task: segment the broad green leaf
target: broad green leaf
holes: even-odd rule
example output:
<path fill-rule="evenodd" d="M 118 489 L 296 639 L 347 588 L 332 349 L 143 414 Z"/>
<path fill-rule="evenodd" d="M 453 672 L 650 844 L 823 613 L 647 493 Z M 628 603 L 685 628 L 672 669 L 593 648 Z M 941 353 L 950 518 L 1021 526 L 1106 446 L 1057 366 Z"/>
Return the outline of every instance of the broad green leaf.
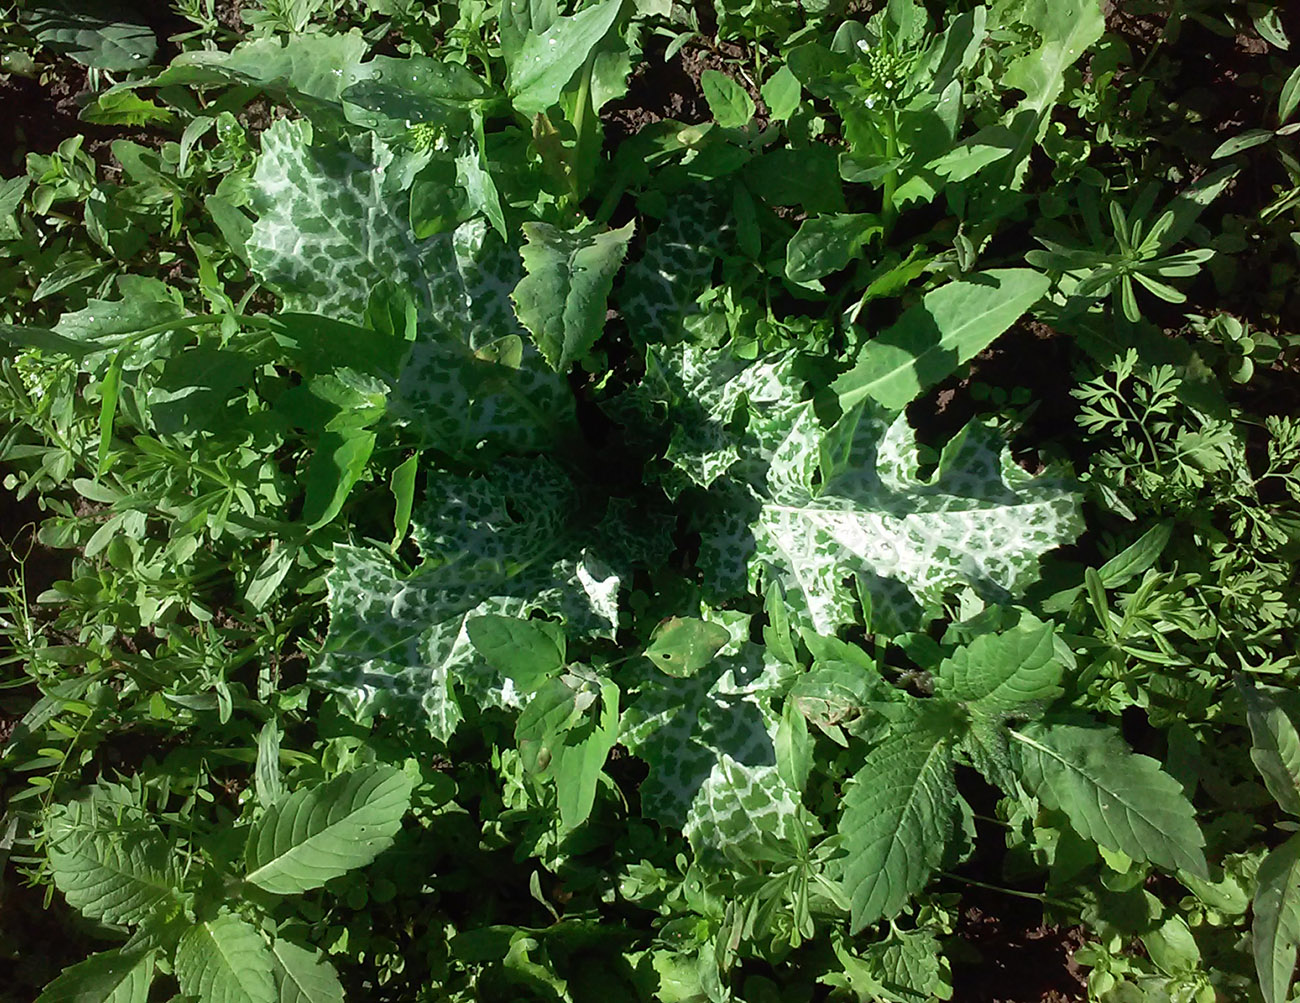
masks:
<path fill-rule="evenodd" d="M 1283 1003 L 1289 998 L 1289 990 L 1296 966 L 1297 948 L 1300 943 L 1300 834 L 1296 834 L 1268 854 L 1259 866 L 1253 903 L 1252 945 L 1261 994 L 1266 1003 Z"/>
<path fill-rule="evenodd" d="M 525 39 L 531 34 L 541 34 L 551 27 L 559 15 L 557 0 L 503 0 L 499 16 L 499 31 L 503 57 L 508 63 L 513 63 Z"/>
<path fill-rule="evenodd" d="M 561 92 L 612 28 L 621 9 L 622 0 L 603 0 L 567 17 L 558 17 L 543 31 L 527 34 L 520 44 L 518 54 L 509 67 L 508 89 L 514 108 L 528 117 L 544 112 L 558 103 Z"/>
<path fill-rule="evenodd" d="M 1158 761 L 1132 752 L 1119 736 L 1107 730 L 1060 724 L 1028 724 L 1012 732 L 1025 786 L 1049 807 L 1064 811 L 1076 831 L 1107 849 L 1173 870 L 1182 869 L 1202 878 L 1209 876 L 1203 852 L 1204 839 L 1195 821 L 1195 813 L 1177 781 L 1162 770 Z"/>
<path fill-rule="evenodd" d="M 707 666 L 730 640 L 730 635 L 726 628 L 718 624 L 689 617 L 673 617 L 657 626 L 644 654 L 659 670 L 671 676 L 684 677 L 692 675 Z"/>
<path fill-rule="evenodd" d="M 1011 126 L 1021 137 L 1009 162 L 1018 175 L 1033 144 L 1042 140 L 1050 123 L 1050 113 L 1065 86 L 1065 70 L 1079 59 L 1101 37 L 1105 27 L 1100 0 L 1028 0 L 1018 11 L 1018 20 L 1035 31 L 1041 40 L 1040 45 L 1010 63 L 1000 81 L 1006 87 L 1020 89 L 1026 96 L 1010 115 Z"/>
<path fill-rule="evenodd" d="M 513 680 L 525 693 L 536 688 L 541 682 L 562 670 L 566 662 L 565 638 L 560 626 L 551 622 L 488 614 L 469 618 L 466 629 L 470 641 L 482 656 L 496 669 Z"/>
<path fill-rule="evenodd" d="M 124 953 L 114 950 L 98 953 L 66 969 L 41 992 L 35 1003 L 147 1003 L 154 970 L 154 958 L 151 952 Z"/>
<path fill-rule="evenodd" d="M 298 790 L 263 814 L 250 830 L 245 849 L 246 880 L 267 891 L 283 895 L 307 891 L 349 871 L 366 865 L 390 845 L 410 804 L 411 780 L 393 767 L 378 765 L 361 768 L 314 788 Z"/>
<path fill-rule="evenodd" d="M 615 274 L 621 265 L 635 224 L 631 221 L 621 229 L 602 232 L 590 226 L 577 231 L 565 231 L 544 223 L 524 223 L 526 242 L 522 254 L 526 273 L 512 295 L 519 321 L 531 332 L 533 339 L 552 368 L 562 374 L 590 350 L 604 330 L 607 302 Z"/>
<path fill-rule="evenodd" d="M 798 814 L 799 790 L 784 779 L 777 765 L 745 765 L 724 753 L 695 794 L 683 828 L 697 857 L 714 865 L 721 860 L 748 866 L 765 851 L 769 854 L 794 839 L 795 827 L 800 825 Z"/>
<path fill-rule="evenodd" d="M 819 655 L 813 668 L 796 679 L 787 696 L 787 702 L 797 708 L 805 719 L 824 731 L 844 726 L 851 732 L 857 732 L 862 725 L 879 722 L 879 717 L 873 717 L 880 709 L 877 705 L 887 702 L 894 696 L 895 688 L 888 685 L 875 669 L 841 660 L 823 660 Z"/>
<path fill-rule="evenodd" d="M 1164 521 L 1153 526 L 1131 545 L 1104 564 L 1097 572 L 1102 586 L 1111 589 L 1118 588 L 1153 566 L 1162 553 L 1170 538 L 1173 526 L 1172 521 Z"/>
<path fill-rule="evenodd" d="M 781 148 L 766 153 L 750 161 L 743 170 L 744 181 L 755 195 L 774 206 L 798 206 L 810 213 L 830 213 L 843 212 L 845 208 L 843 189 L 840 178 L 837 153 L 829 146 L 819 142 L 801 149 Z"/>
<path fill-rule="evenodd" d="M 787 277 L 796 282 L 809 282 L 842 269 L 854 259 L 861 248 L 882 231 L 880 220 L 875 214 L 836 214 L 805 219 L 787 246 L 785 270 Z"/>
<path fill-rule="evenodd" d="M 931 727 L 919 726 L 907 732 L 892 736 L 872 749 L 844 794 L 839 833 L 848 856 L 844 863 L 844 890 L 851 901 L 851 929 L 855 934 L 872 923 L 895 916 L 914 895 L 923 889 L 940 862 L 956 827 L 958 795 L 952 778 L 953 762 L 948 736 Z"/>
<path fill-rule="evenodd" d="M 96 787 L 90 796 L 53 809 L 47 823 L 49 864 L 54 883 L 72 906 L 88 918 L 111 924 L 135 924 L 176 899 L 181 883 L 179 863 L 172 853 L 170 845 L 157 828 L 146 821 L 117 788 Z"/>
<path fill-rule="evenodd" d="M 361 67 L 368 45 L 358 31 L 341 34 L 305 32 L 285 37 L 265 37 L 241 42 L 228 51 L 198 49 L 180 53 L 155 81 L 156 86 L 214 83 L 238 83 L 286 94 L 310 109 L 317 107 L 312 101 L 337 107 L 343 91 L 369 72 Z"/>
<path fill-rule="evenodd" d="M 270 949 L 274 962 L 274 974 L 279 994 L 277 1003 L 344 1003 L 344 991 L 334 967 L 319 952 L 306 949 L 281 938 L 274 938 L 271 943 Z"/>
<path fill-rule="evenodd" d="M 316 530 L 330 522 L 337 516 L 351 491 L 364 472 L 376 441 L 376 433 L 362 429 L 349 429 L 343 432 L 326 431 L 322 436 L 304 479 L 305 496 L 302 519 L 309 530 Z"/>
<path fill-rule="evenodd" d="M 104 0 L 39 0 L 23 5 L 21 21 L 41 44 L 54 51 L 95 69 L 116 72 L 139 70 L 148 67 L 157 50 L 157 40 L 152 30 L 134 17 L 130 9 Z"/>
<path fill-rule="evenodd" d="M 893 325 L 865 344 L 854 368 L 833 383 L 845 411 L 869 396 L 891 410 L 898 410 L 983 350 L 1047 292 L 1050 282 L 1047 276 L 1029 269 L 999 269 L 976 274 L 947 283 L 929 293 Z"/>
<path fill-rule="evenodd" d="M 720 495 L 717 512 L 703 527 L 701 562 L 708 583 L 722 596 L 776 581 L 783 586 L 792 620 L 827 636 L 856 621 L 859 594 L 870 596 L 873 624 L 879 629 L 913 629 L 940 604 L 944 591 L 965 583 L 990 596 L 1016 595 L 1036 578 L 1039 557 L 1051 548 L 1072 541 L 1082 529 L 1078 499 L 1068 483 L 1049 474 L 1031 476 L 1018 466 L 991 430 L 972 423 L 945 447 L 937 469 L 929 479 L 920 479 L 914 434 L 901 414 L 890 423 L 883 416 L 854 410 L 828 434 L 815 425 L 791 427 L 784 442 L 773 451 L 765 479 L 744 494 Z M 820 487 L 810 486 L 809 456 L 824 451 Z"/>
<path fill-rule="evenodd" d="M 766 105 L 771 119 L 775 121 L 785 121 L 795 111 L 801 98 L 802 90 L 799 81 L 787 66 L 781 66 L 761 87 L 761 95 Z"/>
<path fill-rule="evenodd" d="M 432 123 L 443 125 L 468 120 L 468 111 L 475 103 L 490 99 L 494 92 L 467 67 L 458 63 L 438 61 L 424 56 L 392 57 L 380 55 L 363 65 L 362 77 L 341 93 L 343 101 L 366 111 L 369 115 L 348 109 L 349 121 L 370 128 L 380 127 L 386 119 L 408 129 L 412 123 Z"/>
<path fill-rule="evenodd" d="M 950 999 L 952 995 L 951 975 L 941 946 L 932 932 L 923 930 L 892 931 L 888 938 L 865 948 L 859 956 L 853 956 L 842 942 L 834 944 L 837 959 L 844 968 L 845 983 L 862 999 L 879 1000 L 888 1003 L 919 1003 L 923 1001 Z M 829 984 L 841 984 L 840 976 L 824 980 Z"/>
<path fill-rule="evenodd" d="M 736 81 L 717 70 L 707 69 L 700 75 L 700 85 L 715 121 L 723 128 L 741 128 L 748 124 L 756 110 L 754 102 L 744 88 Z"/>
<path fill-rule="evenodd" d="M 1300 725 L 1300 702 L 1292 692 L 1270 687 L 1259 687 L 1243 677 L 1238 679 L 1238 688 L 1245 702 L 1252 739 L 1251 758 L 1264 779 L 1267 788 L 1282 809 L 1294 817 L 1300 817 Z"/>
<path fill-rule="evenodd" d="M 277 995 L 272 975 L 273 957 L 257 929 L 232 913 L 222 912 L 213 919 L 197 923 L 186 931 L 177 947 L 174 970 L 182 992 L 202 1003 L 276 1003 Z"/>
<path fill-rule="evenodd" d="M 600 704 L 598 720 L 590 720 L 585 728 L 569 730 L 564 736 L 563 742 L 554 750 L 552 772 L 555 778 L 560 819 L 565 828 L 573 829 L 585 822 L 593 807 L 596 787 L 608 755 L 618 740 L 619 718 L 619 689 L 607 679 L 600 682 Z"/>
<path fill-rule="evenodd" d="M 1059 685 L 1063 669 L 1055 653 L 1053 628 L 1051 624 L 1024 623 L 1006 632 L 982 635 L 941 662 L 935 677 L 935 692 L 937 696 L 967 704 L 972 712 L 998 717 L 1005 715 L 1030 702 L 1049 700 L 1061 692 Z"/>

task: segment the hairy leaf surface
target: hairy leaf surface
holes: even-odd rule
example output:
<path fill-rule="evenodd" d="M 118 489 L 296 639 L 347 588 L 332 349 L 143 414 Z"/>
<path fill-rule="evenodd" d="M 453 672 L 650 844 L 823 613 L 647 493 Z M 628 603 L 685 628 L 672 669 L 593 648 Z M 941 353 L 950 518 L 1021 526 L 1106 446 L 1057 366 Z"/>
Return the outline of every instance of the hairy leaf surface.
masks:
<path fill-rule="evenodd" d="M 176 954 L 175 973 L 183 993 L 196 998 L 202 1003 L 276 1003 L 277 996 L 272 974 L 273 958 L 261 936 L 254 927 L 230 912 L 223 912 L 214 918 L 191 926 L 181 938 Z"/>
<path fill-rule="evenodd" d="M 308 950 L 282 938 L 275 938 L 270 948 L 275 964 L 274 972 L 279 994 L 278 1003 L 344 1003 L 344 991 L 334 967 L 319 952 Z"/>
<path fill-rule="evenodd" d="M 98 953 L 66 969 L 45 988 L 35 1003 L 139 1003 L 146 1003 L 154 972 L 154 958 L 150 952 L 125 953 L 115 950 Z"/>

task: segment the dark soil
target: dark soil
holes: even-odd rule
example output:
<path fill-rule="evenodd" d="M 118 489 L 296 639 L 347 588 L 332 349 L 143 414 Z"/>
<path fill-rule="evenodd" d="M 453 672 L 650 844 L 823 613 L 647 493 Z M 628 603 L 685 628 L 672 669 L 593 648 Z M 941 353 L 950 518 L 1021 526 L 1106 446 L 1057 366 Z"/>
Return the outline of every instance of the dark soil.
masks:
<path fill-rule="evenodd" d="M 1087 999 L 1086 970 L 1073 961 L 1073 953 L 1088 939 L 1082 928 L 1063 928 L 1041 922 L 1041 909 L 1034 903 L 989 891 L 968 890 L 963 892 L 963 906 L 956 933 L 962 944 L 953 951 L 954 999 L 963 1003 L 1079 1003 Z"/>

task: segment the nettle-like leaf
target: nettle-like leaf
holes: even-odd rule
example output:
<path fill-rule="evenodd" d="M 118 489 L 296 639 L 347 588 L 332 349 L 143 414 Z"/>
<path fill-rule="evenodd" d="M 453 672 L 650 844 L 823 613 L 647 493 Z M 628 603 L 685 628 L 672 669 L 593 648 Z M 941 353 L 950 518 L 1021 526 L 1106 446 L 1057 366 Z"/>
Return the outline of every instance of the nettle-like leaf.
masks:
<path fill-rule="evenodd" d="M 407 194 L 390 189 L 393 152 L 373 133 L 349 146 L 336 142 L 315 143 L 310 123 L 279 121 L 263 134 L 263 153 L 254 176 L 255 205 L 261 213 L 247 245 L 254 271 L 281 293 L 288 308 L 364 325 L 372 292 L 395 284 L 409 290 L 416 306 L 417 334 L 400 374 L 391 374 L 390 411 L 439 450 L 455 454 L 473 454 L 487 441 L 499 449 L 532 450 L 548 445 L 572 423 L 572 394 L 530 346 L 503 351 L 525 333 L 516 320 L 509 297 L 521 275 L 519 259 L 482 220 L 471 220 L 453 231 L 417 241 L 409 227 Z"/>
<path fill-rule="evenodd" d="M 123 787 L 99 786 L 88 797 L 54 808 L 47 821 L 50 867 L 55 884 L 70 903 L 88 918 L 112 924 L 136 924 L 171 901 L 179 904 L 180 868 L 169 843 L 155 826 L 146 820 Z"/>
<path fill-rule="evenodd" d="M 1282 809 L 1293 816 L 1300 817 L 1300 729 L 1295 722 L 1300 721 L 1300 703 L 1294 693 L 1271 687 L 1259 687 L 1244 678 L 1238 681 L 1238 688 L 1245 702 L 1252 739 L 1251 758 L 1264 779 L 1266 787 Z"/>
<path fill-rule="evenodd" d="M 633 221 L 620 229 L 605 231 L 590 226 L 576 231 L 565 231 L 545 223 L 525 223 L 523 229 L 528 242 L 521 251 L 526 274 L 512 293 L 517 315 L 552 368 L 563 374 L 592 348 L 604 329 L 608 297 L 634 229 Z"/>
<path fill-rule="evenodd" d="M 1028 703 L 1049 700 L 1060 693 L 1059 682 L 1064 668 L 1056 657 L 1054 633 L 1051 624 L 1023 623 L 1011 630 L 1000 633 L 982 635 L 956 651 L 939 665 L 935 678 L 935 696 L 964 703 L 972 712 L 993 717 L 1001 717 Z"/>
<path fill-rule="evenodd" d="M 310 890 L 353 869 L 365 866 L 390 845 L 410 805 L 411 781 L 406 775 L 390 766 L 374 765 L 345 774 L 317 787 L 298 790 L 270 808 L 254 825 L 246 841 L 246 880 L 267 891 L 284 896 Z"/>
<path fill-rule="evenodd" d="M 83 961 L 66 969 L 45 988 L 35 1003 L 86 1003 L 93 1000 L 97 1003 L 146 1003 L 155 968 L 153 954 L 147 951 L 130 953 L 114 950 L 95 954 Z"/>
<path fill-rule="evenodd" d="M 949 730 L 920 720 L 913 729 L 889 737 L 873 748 L 845 793 L 839 831 L 848 855 L 843 865 L 845 890 L 851 901 L 851 926 L 854 933 L 873 922 L 896 915 L 925 885 L 940 862 L 957 825 L 958 796 L 953 779 L 953 762 Z"/>
<path fill-rule="evenodd" d="M 784 818 L 798 797 L 777 778 L 774 738 L 779 721 L 769 702 L 779 693 L 786 668 L 766 657 L 762 648 L 746 642 L 738 650 L 721 652 L 708 667 L 687 678 L 666 677 L 646 662 L 629 666 L 629 691 L 637 694 L 623 714 L 620 741 L 649 764 L 650 772 L 640 791 L 644 815 L 680 827 L 687 825 L 699 852 L 735 827 L 728 820 L 741 807 L 744 814 Z M 771 802 L 765 809 L 754 800 L 762 792 Z"/>
<path fill-rule="evenodd" d="M 936 471 L 927 479 L 920 476 L 914 433 L 901 415 L 888 424 L 879 414 L 856 410 L 844 416 L 828 435 L 810 421 L 793 428 L 773 456 L 763 485 L 728 497 L 705 529 L 700 563 L 719 593 L 736 592 L 739 584 L 780 583 L 794 619 L 827 636 L 855 621 L 859 594 L 870 598 L 872 624 L 881 629 L 909 629 L 936 609 L 946 591 L 967 584 L 993 600 L 1014 596 L 1036 578 L 1039 557 L 1047 551 L 1074 539 L 1082 529 L 1079 499 L 1065 480 L 1048 474 L 1033 476 L 1017 466 L 994 432 L 975 422 L 969 425 L 945 447 Z M 821 484 L 813 488 L 809 456 L 821 451 Z"/>
<path fill-rule="evenodd" d="M 360 713 L 389 713 L 411 721 L 424 716 L 434 736 L 446 741 L 464 717 L 453 685 L 480 706 L 517 706 L 520 700 L 514 684 L 477 651 L 467 634 L 467 621 L 486 614 L 523 618 L 538 610 L 566 623 L 569 636 L 612 636 L 617 623 L 619 578 L 566 525 L 577 499 L 566 477 L 546 460 L 499 463 L 492 476 L 459 478 L 447 473 L 431 478 L 424 503 L 413 519 L 416 540 L 426 560 L 413 574 L 400 575 L 385 550 L 336 546 L 334 567 L 328 574 L 330 625 L 324 656 L 312 672 L 316 682 L 341 694 Z"/>
<path fill-rule="evenodd" d="M 279 993 L 279 1003 L 344 1003 L 344 991 L 334 967 L 319 952 L 308 950 L 280 937 L 272 941 L 270 949 L 275 963 L 274 974 Z"/>
<path fill-rule="evenodd" d="M 1030 724 L 1010 731 L 1024 784 L 1047 806 L 1064 812 L 1078 832 L 1105 848 L 1173 870 L 1184 870 L 1199 878 L 1209 877 L 1203 850 L 1204 839 L 1195 819 L 1195 811 L 1176 780 L 1161 769 L 1158 761 L 1132 752 L 1118 735 L 1106 729 L 1060 724 Z"/>
<path fill-rule="evenodd" d="M 231 912 L 222 912 L 214 918 L 188 927 L 177 947 L 174 970 L 182 992 L 204 1003 L 276 1003 L 277 995 L 272 973 L 274 959 L 257 929 Z"/>

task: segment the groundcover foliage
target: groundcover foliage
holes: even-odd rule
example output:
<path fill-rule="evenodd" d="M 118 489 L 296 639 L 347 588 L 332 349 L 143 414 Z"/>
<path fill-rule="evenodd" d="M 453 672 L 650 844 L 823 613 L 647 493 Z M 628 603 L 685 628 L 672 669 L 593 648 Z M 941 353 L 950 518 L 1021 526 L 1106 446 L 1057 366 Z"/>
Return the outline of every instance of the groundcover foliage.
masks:
<path fill-rule="evenodd" d="M 1106 20 L 1099 0 L 681 5 L 667 0 L 429 4 L 407 0 L 179 1 L 168 11 L 36 1 L 0 8 L 4 100 L 78 83 L 76 128 L 41 145 L 27 117 L 0 180 L 0 455 L 16 516 L 6 524 L 3 851 L 17 910 L 3 920 L 17 999 L 295 1003 L 359 1000 L 907 1001 L 990 998 L 1000 944 L 971 945 L 972 918 L 1030 906 L 1017 938 L 1061 938 L 1087 979 L 1051 972 L 1016 999 L 1061 989 L 1098 1001 L 1291 1000 L 1300 916 L 1300 705 L 1296 705 L 1300 467 L 1294 292 L 1300 253 L 1299 81 L 1283 4 L 1193 3 Z M 1251 71 L 1229 78 L 1258 124 L 1216 136 L 1192 52 L 1246 38 Z M 1155 27 L 1140 53 L 1123 17 Z"/>

